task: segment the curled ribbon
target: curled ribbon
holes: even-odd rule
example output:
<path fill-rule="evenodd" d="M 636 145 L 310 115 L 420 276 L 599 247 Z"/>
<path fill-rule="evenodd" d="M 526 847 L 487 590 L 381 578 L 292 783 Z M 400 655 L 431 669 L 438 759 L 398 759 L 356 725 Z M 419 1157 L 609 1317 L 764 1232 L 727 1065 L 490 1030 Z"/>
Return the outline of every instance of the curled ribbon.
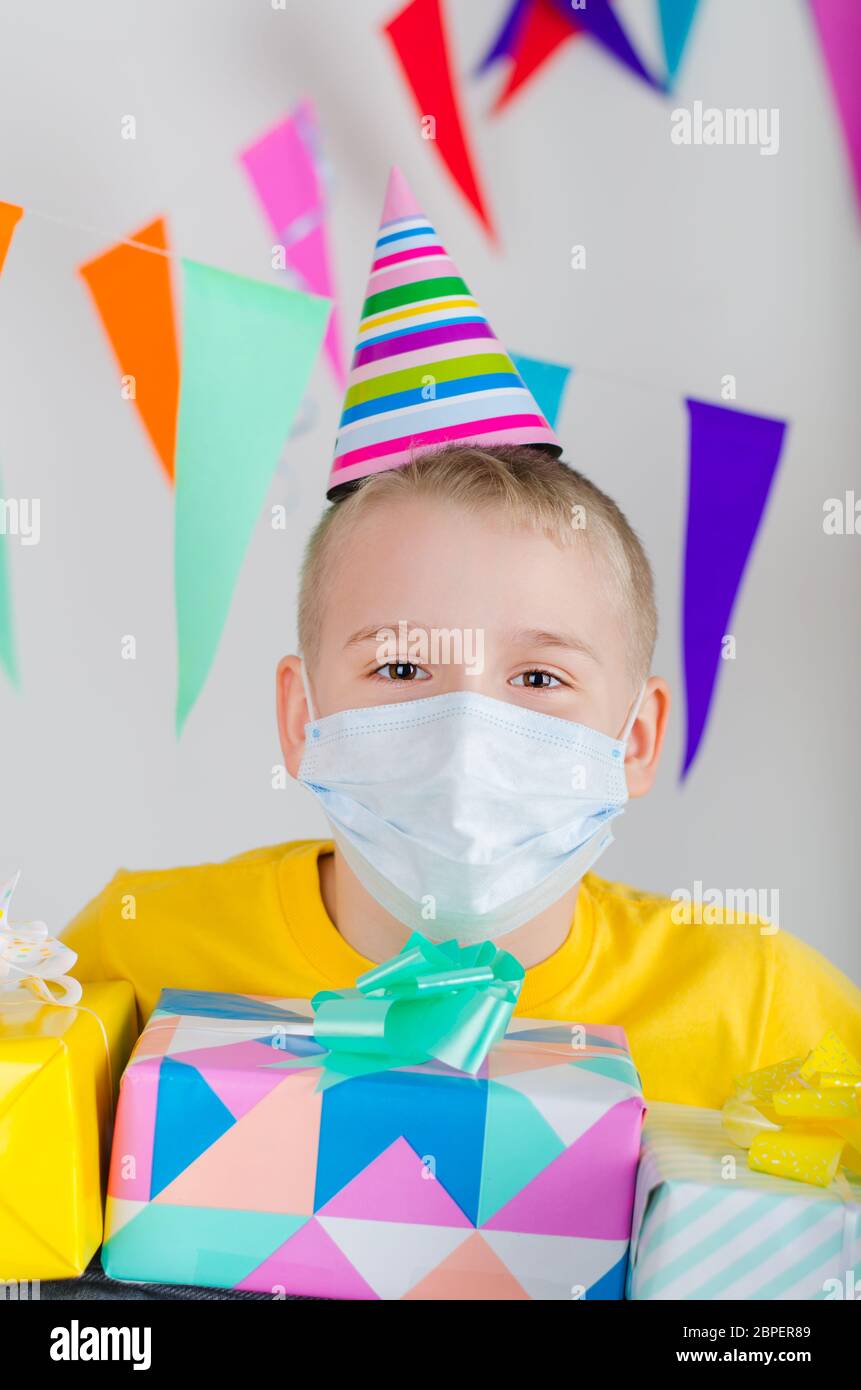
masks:
<path fill-rule="evenodd" d="M 64 973 L 76 962 L 76 953 L 49 934 L 47 926 L 42 922 L 34 922 L 11 928 L 8 919 L 10 901 L 20 876 L 20 870 L 0 890 L 0 1001 L 7 995 L 27 991 L 43 1002 L 68 1006 L 76 1006 L 83 995 L 80 983 Z"/>
<path fill-rule="evenodd" d="M 827 1188 L 842 1167 L 861 1175 L 861 1065 L 832 1030 L 805 1058 L 792 1058 L 736 1079 L 735 1091 L 722 1108 L 723 1129 L 731 1141 L 748 1150 L 749 1168 Z"/>
<path fill-rule="evenodd" d="M 401 952 L 358 977 L 355 988 L 318 992 L 311 1000 L 315 1013 L 313 1032 L 315 1040 L 330 1051 L 369 1054 L 391 1059 L 393 1064 L 434 1059 L 475 1076 L 492 1046 L 504 1036 L 523 984 L 525 970 L 511 954 L 486 942 L 461 948 L 454 939 L 437 945 L 417 932 L 412 934 Z"/>
<path fill-rule="evenodd" d="M 81 983 L 65 973 L 76 961 L 77 953 L 57 939 L 50 936 L 45 922 L 33 922 L 12 928 L 9 924 L 9 904 L 20 877 L 20 869 L 0 890 L 0 1010 L 33 1004 L 28 994 L 42 1004 L 78 1009 L 93 1018 L 99 1030 L 105 1048 L 108 1099 L 100 1141 L 103 1158 L 109 1155 L 114 1113 L 114 1080 L 110 1044 L 104 1022 L 95 1011 L 80 1003 L 83 992 Z M 69 1049 L 64 1039 L 63 1047 Z"/>

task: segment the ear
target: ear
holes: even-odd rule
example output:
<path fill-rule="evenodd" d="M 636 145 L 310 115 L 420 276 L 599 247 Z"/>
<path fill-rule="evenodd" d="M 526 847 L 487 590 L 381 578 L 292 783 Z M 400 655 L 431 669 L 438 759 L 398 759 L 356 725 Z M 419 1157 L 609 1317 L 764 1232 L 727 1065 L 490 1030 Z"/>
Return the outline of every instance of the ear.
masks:
<path fill-rule="evenodd" d="M 656 775 L 660 753 L 667 725 L 671 700 L 669 687 L 666 681 L 659 677 L 649 677 L 640 709 L 629 738 L 625 762 L 625 768 L 629 797 L 634 798 L 644 795 L 651 789 Z"/>
<path fill-rule="evenodd" d="M 278 666 L 276 676 L 276 701 L 279 736 L 285 767 L 292 777 L 296 778 L 305 747 L 305 724 L 311 720 L 301 675 L 301 660 L 296 654 L 283 657 Z"/>

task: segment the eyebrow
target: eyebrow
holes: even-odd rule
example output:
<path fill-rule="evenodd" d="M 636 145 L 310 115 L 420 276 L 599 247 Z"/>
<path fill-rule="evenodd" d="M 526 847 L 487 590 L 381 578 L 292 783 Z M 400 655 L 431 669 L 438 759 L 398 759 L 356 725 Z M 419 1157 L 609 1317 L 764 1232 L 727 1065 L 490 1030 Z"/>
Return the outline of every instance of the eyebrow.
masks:
<path fill-rule="evenodd" d="M 381 640 L 379 634 L 383 632 L 390 632 L 399 633 L 399 622 L 405 622 L 408 630 L 417 629 L 423 631 L 430 631 L 429 627 L 413 621 L 401 619 L 391 623 L 376 623 L 368 625 L 354 632 L 345 642 L 345 647 L 361 644 L 372 640 L 376 642 Z"/>
<path fill-rule="evenodd" d="M 552 647 L 563 648 L 580 653 L 598 663 L 599 658 L 593 647 L 574 634 L 554 632 L 541 629 L 522 629 L 508 635 L 513 643 L 535 647 Z"/>
<path fill-rule="evenodd" d="M 536 647 L 549 647 L 562 648 L 580 653 L 598 663 L 599 658 L 593 647 L 574 634 L 531 628 L 522 629 L 506 634 L 510 641 L 515 644 Z M 371 624 L 356 631 L 346 640 L 345 647 L 359 645 L 371 640 L 378 642 L 380 632 L 384 630 L 398 632 L 398 622 Z M 408 629 L 430 630 L 427 626 L 406 619 Z"/>

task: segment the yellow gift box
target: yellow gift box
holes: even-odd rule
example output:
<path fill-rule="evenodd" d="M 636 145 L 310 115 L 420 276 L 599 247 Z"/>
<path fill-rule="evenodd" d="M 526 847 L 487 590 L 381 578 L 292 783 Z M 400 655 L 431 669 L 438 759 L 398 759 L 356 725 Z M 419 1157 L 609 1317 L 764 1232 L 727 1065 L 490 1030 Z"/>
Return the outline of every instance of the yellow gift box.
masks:
<path fill-rule="evenodd" d="M 77 1006 L 41 1003 L 24 993 L 0 1000 L 0 1281 L 32 1281 L 80 1275 L 103 1240 L 103 1194 L 114 1106 L 119 1080 L 138 1032 L 133 989 L 126 981 L 86 985 Z"/>

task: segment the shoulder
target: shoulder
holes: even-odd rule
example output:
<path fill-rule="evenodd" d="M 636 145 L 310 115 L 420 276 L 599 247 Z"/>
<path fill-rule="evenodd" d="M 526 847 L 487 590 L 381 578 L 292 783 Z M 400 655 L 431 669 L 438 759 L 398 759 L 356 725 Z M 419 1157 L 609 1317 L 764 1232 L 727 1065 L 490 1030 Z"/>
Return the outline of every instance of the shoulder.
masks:
<path fill-rule="evenodd" d="M 774 971 L 775 941 L 785 935 L 756 910 L 758 904 L 725 898 L 719 903 L 685 890 L 678 890 L 669 896 L 643 891 L 626 884 L 606 881 L 589 873 L 583 882 L 593 906 L 596 927 L 612 936 L 614 948 L 663 956 L 667 970 L 680 970 L 686 961 L 702 969 L 709 961 L 722 965 L 730 960 L 737 963 L 740 955 L 746 957 L 750 967 L 762 980 Z"/>
<path fill-rule="evenodd" d="M 583 882 L 593 906 L 594 923 L 606 950 L 621 960 L 644 981 L 670 983 L 677 999 L 691 988 L 718 1003 L 747 1001 L 767 1018 L 773 1056 L 790 1055 L 791 1044 L 813 1046 L 828 1027 L 842 1028 L 856 1043 L 861 1042 L 861 990 L 814 946 L 787 932 L 756 911 L 758 904 L 752 900 L 745 905 L 743 895 L 722 894 L 722 902 L 708 901 L 708 894 L 690 894 L 687 890 L 665 897 L 587 875 Z"/>
<path fill-rule="evenodd" d="M 109 927 L 112 921 L 137 920 L 151 913 L 161 918 L 191 916 L 203 921 L 211 911 L 222 916 L 233 907 L 246 902 L 256 887 L 275 875 L 281 864 L 292 859 L 301 860 L 317 852 L 321 841 L 292 841 L 256 848 L 223 860 L 161 869 L 132 870 L 122 867 L 79 915 L 64 934 L 65 938 L 85 919 L 90 929 Z"/>
<path fill-rule="evenodd" d="M 250 850 L 220 861 L 211 861 L 162 869 L 133 870 L 125 868 L 119 869 L 105 887 L 101 896 L 104 901 L 131 894 L 143 897 L 171 895 L 177 896 L 205 894 L 211 889 L 219 890 L 225 883 L 249 879 L 272 868 L 283 856 L 290 846 L 282 844 Z"/>

